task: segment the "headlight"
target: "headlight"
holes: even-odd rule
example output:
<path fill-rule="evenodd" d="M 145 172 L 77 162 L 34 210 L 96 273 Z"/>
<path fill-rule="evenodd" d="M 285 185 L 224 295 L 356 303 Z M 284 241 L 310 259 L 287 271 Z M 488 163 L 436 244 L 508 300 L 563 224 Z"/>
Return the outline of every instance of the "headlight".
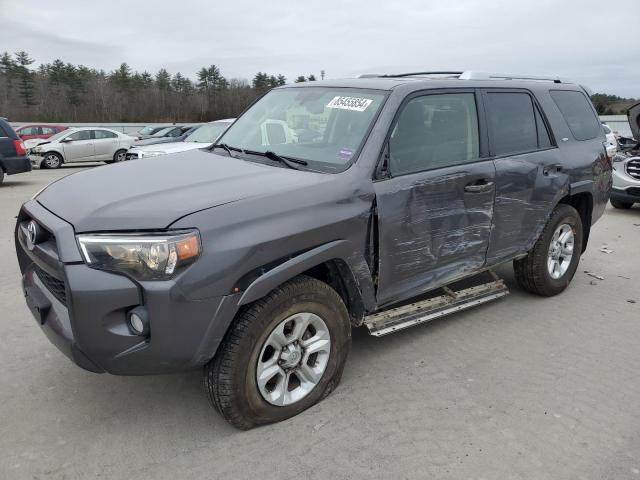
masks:
<path fill-rule="evenodd" d="M 163 155 L 165 154 L 165 152 L 159 151 L 143 151 L 145 152 L 140 152 L 139 156 L 144 157 L 153 157 Z"/>
<path fill-rule="evenodd" d="M 42 147 L 41 146 L 37 146 L 32 149 L 33 152 L 40 152 L 42 151 Z"/>
<path fill-rule="evenodd" d="M 196 260 L 200 253 L 200 241 L 198 233 L 194 231 L 188 232 L 177 232 L 173 234 L 121 234 L 117 235 L 101 234 L 79 235 L 77 239 L 83 256 L 86 263 L 93 268 L 126 273 L 140 280 L 160 280 L 169 278 L 182 267 Z"/>

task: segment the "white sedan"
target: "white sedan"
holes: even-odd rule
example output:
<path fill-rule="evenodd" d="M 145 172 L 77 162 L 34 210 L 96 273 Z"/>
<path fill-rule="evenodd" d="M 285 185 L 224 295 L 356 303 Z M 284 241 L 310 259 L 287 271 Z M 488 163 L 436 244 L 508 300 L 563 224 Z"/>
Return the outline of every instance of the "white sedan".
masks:
<path fill-rule="evenodd" d="M 30 155 L 33 162 L 44 168 L 59 168 L 63 163 L 90 162 L 102 161 L 108 163 L 118 162 L 124 160 L 127 151 L 134 142 L 135 138 L 111 129 L 99 127 L 81 127 L 62 131 L 30 149 Z"/>
<path fill-rule="evenodd" d="M 189 135 L 182 141 L 136 147 L 134 146 L 130 148 L 126 155 L 127 160 L 151 157 L 174 153 L 178 153 L 190 150 L 204 148 L 212 145 L 228 127 L 232 124 L 235 119 L 224 119 L 210 122 L 199 127 Z"/>

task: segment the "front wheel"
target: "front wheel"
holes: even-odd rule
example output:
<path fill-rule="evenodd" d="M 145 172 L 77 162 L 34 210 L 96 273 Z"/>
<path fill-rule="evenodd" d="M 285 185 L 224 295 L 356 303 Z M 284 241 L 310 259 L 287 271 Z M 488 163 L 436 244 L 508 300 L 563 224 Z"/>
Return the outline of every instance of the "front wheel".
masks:
<path fill-rule="evenodd" d="M 569 205 L 559 204 L 553 211 L 542 233 L 526 257 L 514 261 L 515 277 L 521 287 L 530 292 L 543 296 L 552 296 L 560 293 L 566 289 L 575 274 L 582 250 L 583 233 L 581 219 L 576 209 Z"/>
<path fill-rule="evenodd" d="M 326 397 L 339 383 L 351 342 L 351 332 L 349 315 L 341 297 L 328 285 L 312 277 L 300 276 L 279 287 L 241 312 L 234 321 L 214 358 L 204 367 L 204 384 L 213 405 L 229 423 L 240 429 L 248 429 L 258 425 L 277 422 L 294 416 Z"/>
<path fill-rule="evenodd" d="M 44 155 L 41 165 L 45 167 L 45 168 L 54 169 L 60 168 L 63 162 L 62 157 L 57 153 L 53 152 L 49 152 Z"/>
<path fill-rule="evenodd" d="M 611 199 L 610 198 L 610 202 L 613 207 L 617 209 L 630 209 L 633 205 L 633 203 L 625 202 L 617 200 Z"/>

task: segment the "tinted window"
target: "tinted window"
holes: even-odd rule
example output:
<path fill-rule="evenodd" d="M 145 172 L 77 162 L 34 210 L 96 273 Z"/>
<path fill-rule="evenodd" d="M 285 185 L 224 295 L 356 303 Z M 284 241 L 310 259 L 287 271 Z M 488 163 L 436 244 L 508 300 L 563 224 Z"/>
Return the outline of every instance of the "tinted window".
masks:
<path fill-rule="evenodd" d="M 587 98 L 582 92 L 574 91 L 551 90 L 550 94 L 566 121 L 573 135 L 576 140 L 587 140 L 597 138 L 601 133 L 601 126 Z"/>
<path fill-rule="evenodd" d="M 91 138 L 90 135 L 90 131 L 88 130 L 81 130 L 83 131 L 79 131 L 72 134 L 65 138 L 68 138 L 75 141 L 80 140 L 88 140 Z"/>
<path fill-rule="evenodd" d="M 96 130 L 94 131 L 95 135 L 95 139 L 110 139 L 115 138 L 118 136 L 114 133 L 109 131 L 103 130 Z"/>
<path fill-rule="evenodd" d="M 538 149 L 538 137 L 533 105 L 531 98 L 527 93 L 511 92 L 488 93 L 488 121 L 491 133 L 491 144 L 494 155 L 505 155 L 532 151 Z"/>
<path fill-rule="evenodd" d="M 552 144 L 549 133 L 538 108 L 534 107 L 535 111 L 537 131 L 538 145 L 539 148 L 548 148 L 552 146 Z"/>
<path fill-rule="evenodd" d="M 475 96 L 471 93 L 420 96 L 410 100 L 402 110 L 394 127 L 389 142 L 390 166 L 393 175 L 403 174 L 475 161 L 478 157 L 478 123 Z"/>

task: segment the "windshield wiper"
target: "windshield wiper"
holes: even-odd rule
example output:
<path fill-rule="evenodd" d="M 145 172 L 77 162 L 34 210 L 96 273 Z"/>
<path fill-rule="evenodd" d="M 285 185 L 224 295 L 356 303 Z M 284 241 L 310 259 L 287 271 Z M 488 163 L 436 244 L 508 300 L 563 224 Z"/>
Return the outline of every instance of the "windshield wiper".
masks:
<path fill-rule="evenodd" d="M 299 165 L 305 166 L 309 164 L 304 160 L 299 159 L 295 158 L 282 156 L 272 151 L 259 152 L 259 151 L 244 150 L 243 153 L 248 154 L 263 156 L 270 159 L 281 163 L 285 165 L 290 168 L 294 169 L 299 170 L 298 164 Z"/>
<path fill-rule="evenodd" d="M 230 157 L 235 158 L 235 157 L 232 153 L 232 151 L 236 151 L 239 152 L 244 153 L 244 150 L 239 148 L 230 146 L 225 143 L 221 143 L 219 144 L 214 144 L 211 148 L 212 150 L 218 147 L 222 148 L 226 150 Z"/>

